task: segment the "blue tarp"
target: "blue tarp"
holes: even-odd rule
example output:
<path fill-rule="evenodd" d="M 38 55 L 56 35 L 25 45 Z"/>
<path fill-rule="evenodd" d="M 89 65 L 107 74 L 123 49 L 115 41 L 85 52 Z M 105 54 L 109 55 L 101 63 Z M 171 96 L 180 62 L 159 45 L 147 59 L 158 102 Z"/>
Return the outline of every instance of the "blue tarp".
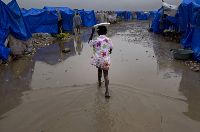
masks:
<path fill-rule="evenodd" d="M 195 28 L 193 34 L 192 38 L 191 47 L 194 52 L 194 59 L 198 61 L 200 61 L 200 38 L 199 40 L 200 34 L 200 28 L 198 27 L 199 28 Z"/>
<path fill-rule="evenodd" d="M 187 4 L 193 3 L 200 4 L 200 0 L 183 0 L 182 3 Z"/>
<path fill-rule="evenodd" d="M 96 19 L 95 12 L 93 11 L 85 11 L 83 12 L 84 16 L 82 17 L 83 25 L 83 26 L 90 27 L 95 25 L 96 23 Z"/>
<path fill-rule="evenodd" d="M 0 0 L 0 36 L 0 59 L 7 60 L 10 52 L 10 50 L 4 46 L 5 41 L 8 35 L 11 34 L 16 38 L 22 40 L 26 40 L 30 38 L 31 36 L 31 34 L 23 17 L 21 13 L 21 11 L 16 1 L 17 0 L 13 0 L 7 5 Z"/>
<path fill-rule="evenodd" d="M 61 13 L 63 20 L 63 27 L 65 31 L 72 31 L 73 29 L 73 18 L 75 14 L 75 11 L 76 11 L 77 11 L 80 15 L 82 19 L 82 25 L 88 27 L 94 26 L 96 23 L 96 19 L 95 14 L 93 10 L 91 11 L 79 10 L 75 10 L 74 12 L 74 10 L 71 9 L 66 7 L 44 7 L 45 10 L 54 11 L 56 11 L 56 9 L 59 9 Z"/>
<path fill-rule="evenodd" d="M 147 12 L 139 11 L 135 13 L 137 14 L 137 20 L 148 20 L 150 16 L 150 15 L 149 11 L 147 14 Z"/>
<path fill-rule="evenodd" d="M 56 13 L 57 12 L 49 11 L 48 11 L 44 9 L 35 9 L 34 8 L 27 10 L 23 9 L 22 11 L 23 15 L 29 26 L 31 33 L 58 33 L 58 17 Z"/>
<path fill-rule="evenodd" d="M 183 0 L 182 4 L 179 7 L 179 12 L 180 18 L 179 16 L 180 26 L 181 32 L 184 34 L 182 39 L 181 42 L 182 46 L 185 48 L 191 48 L 194 52 L 194 59 L 198 61 L 200 61 L 200 38 L 199 40 L 200 32 L 200 0 Z"/>
<path fill-rule="evenodd" d="M 160 8 L 155 14 L 155 15 L 152 21 L 151 28 L 154 33 L 161 33 L 162 31 L 162 29 L 160 29 L 160 22 L 163 10 L 162 12 L 162 8 Z"/>
<path fill-rule="evenodd" d="M 49 11 L 54 13 L 52 14 L 55 14 L 57 16 L 56 10 L 58 9 L 60 11 L 63 21 L 63 29 L 66 31 L 72 31 L 73 29 L 73 21 L 74 11 L 71 9 L 67 7 L 44 7 L 44 10 L 48 10 Z"/>
<path fill-rule="evenodd" d="M 133 17 L 133 15 L 131 11 L 116 11 L 117 17 L 121 18 L 127 21 L 127 20 L 131 20 Z"/>
<path fill-rule="evenodd" d="M 149 14 L 150 12 L 150 17 L 153 18 L 154 18 L 157 12 L 158 11 L 150 11 Z"/>
<path fill-rule="evenodd" d="M 155 16 L 154 16 L 152 21 L 151 28 L 154 33 L 161 33 L 166 29 L 172 28 L 177 31 L 179 30 L 179 15 L 177 12 L 176 16 L 169 16 L 163 17 L 163 8 L 161 7 L 155 14 Z"/>

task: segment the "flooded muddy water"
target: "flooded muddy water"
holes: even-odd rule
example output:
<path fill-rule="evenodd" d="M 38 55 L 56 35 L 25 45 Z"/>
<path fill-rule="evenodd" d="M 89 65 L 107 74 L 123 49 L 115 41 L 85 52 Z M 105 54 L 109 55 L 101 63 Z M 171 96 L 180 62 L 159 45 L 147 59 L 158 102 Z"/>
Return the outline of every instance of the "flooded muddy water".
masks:
<path fill-rule="evenodd" d="M 113 54 L 111 55 L 112 61 L 112 65 L 109 72 L 111 97 L 108 101 L 104 96 L 105 88 L 97 88 L 97 69 L 90 65 L 90 58 L 92 54 L 92 50 L 87 43 L 91 30 L 87 30 L 80 36 L 76 37 L 68 43 L 58 42 L 52 45 L 39 49 L 33 58 L 25 57 L 6 66 L 0 66 L 0 131 L 3 132 L 65 132 L 120 132 L 124 131 L 129 132 L 162 132 L 180 132 L 198 132 L 200 128 L 200 74 L 189 70 L 182 61 L 173 60 L 170 50 L 181 46 L 177 43 L 165 41 L 161 36 L 147 32 L 149 22 L 135 21 L 110 26 L 108 35 L 112 40 L 114 44 Z M 65 54 L 61 53 L 63 47 L 67 47 L 71 49 L 71 53 Z"/>

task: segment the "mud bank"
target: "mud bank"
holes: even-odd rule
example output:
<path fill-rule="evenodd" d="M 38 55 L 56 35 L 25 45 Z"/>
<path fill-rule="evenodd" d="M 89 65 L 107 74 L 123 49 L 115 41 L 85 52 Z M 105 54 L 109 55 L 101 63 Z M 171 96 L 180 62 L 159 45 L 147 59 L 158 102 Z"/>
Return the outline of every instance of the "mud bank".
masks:
<path fill-rule="evenodd" d="M 134 21 L 136 22 L 124 23 L 110 26 L 109 36 L 113 41 L 115 47 L 112 56 L 112 66 L 109 74 L 110 78 L 110 83 L 111 99 L 107 101 L 104 97 L 104 88 L 97 88 L 97 70 L 90 65 L 90 58 L 92 54 L 92 50 L 87 43 L 89 36 L 90 30 L 83 33 L 80 37 L 76 37 L 69 42 L 62 44 L 58 42 L 40 49 L 38 51 L 33 58 L 26 58 L 13 62 L 11 65 L 0 67 L 0 132 L 9 132 L 13 131 L 18 132 L 61 132 L 65 131 L 72 132 L 119 132 L 123 131 L 130 132 L 134 131 L 141 132 L 180 132 L 198 132 L 200 128 L 200 74 L 192 71 L 185 65 L 183 61 L 175 61 L 170 53 L 170 49 L 179 47 L 179 43 L 169 42 L 165 41 L 162 37 L 152 34 L 147 31 L 148 27 L 148 22 Z M 71 53 L 63 54 L 61 50 L 63 46 L 71 49 Z"/>

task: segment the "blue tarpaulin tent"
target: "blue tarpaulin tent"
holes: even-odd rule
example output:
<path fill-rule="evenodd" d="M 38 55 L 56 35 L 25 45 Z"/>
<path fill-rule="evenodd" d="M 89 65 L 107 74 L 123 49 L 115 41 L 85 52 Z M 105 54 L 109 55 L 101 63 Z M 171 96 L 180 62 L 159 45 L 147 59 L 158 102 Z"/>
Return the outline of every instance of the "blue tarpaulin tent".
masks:
<path fill-rule="evenodd" d="M 96 23 L 96 18 L 95 13 L 92 9 L 92 11 L 85 11 L 84 9 L 80 10 L 76 9 L 78 10 L 75 10 L 75 14 L 77 11 L 80 15 L 82 20 L 82 26 L 89 27 L 94 26 Z"/>
<path fill-rule="evenodd" d="M 17 0 L 13 0 L 7 5 L 0 0 L 0 36 L 0 59 L 7 60 L 10 50 L 4 46 L 5 41 L 9 34 L 11 34 L 16 38 L 22 40 L 26 40 L 30 38 L 31 36 L 31 34 L 23 17 L 21 13 L 21 11 L 16 1 Z"/>
<path fill-rule="evenodd" d="M 55 11 L 56 9 L 60 10 L 63 20 L 63 27 L 65 31 L 72 31 L 73 29 L 73 18 L 76 11 L 79 13 L 82 19 L 82 25 L 86 27 L 90 27 L 96 24 L 96 19 L 95 14 L 93 10 L 92 11 L 78 10 L 73 10 L 69 8 L 65 7 L 44 7 L 44 9 L 51 11 Z"/>
<path fill-rule="evenodd" d="M 137 20 L 148 20 L 150 16 L 150 13 L 148 12 L 139 11 L 135 13 L 137 14 Z"/>
<path fill-rule="evenodd" d="M 154 16 L 152 21 L 151 28 L 154 33 L 161 33 L 166 29 L 173 29 L 177 31 L 179 30 L 179 14 L 177 13 L 177 9 L 173 8 L 169 8 L 164 6 L 163 6 L 155 13 L 154 11 Z M 170 7 L 170 5 L 168 6 Z"/>
<path fill-rule="evenodd" d="M 154 33 L 161 33 L 162 31 L 162 29 L 160 29 L 160 21 L 162 14 L 163 11 L 161 7 L 155 14 L 155 15 L 152 21 L 151 28 Z"/>
<path fill-rule="evenodd" d="M 200 34 L 200 0 L 183 0 L 182 4 L 179 7 L 179 14 L 180 28 L 182 33 L 184 33 L 181 43 L 184 48 L 191 48 L 194 52 L 194 59 L 200 61 L 200 38 L 199 40 Z"/>
<path fill-rule="evenodd" d="M 35 9 L 34 8 L 27 10 L 23 9 L 22 11 L 23 15 L 29 26 L 31 33 L 58 33 L 58 25 L 57 27 L 58 21 L 58 17 L 56 13 L 57 12 L 54 12 L 48 11 L 44 9 Z"/>
<path fill-rule="evenodd" d="M 47 10 L 51 12 L 56 13 L 57 16 L 56 10 L 58 9 L 60 11 L 63 21 L 63 29 L 66 31 L 72 31 L 73 29 L 73 21 L 74 11 L 71 9 L 67 7 L 46 7 L 46 5 L 43 9 Z"/>
<path fill-rule="evenodd" d="M 127 21 L 132 19 L 133 17 L 133 15 L 131 11 L 116 11 L 117 17 L 121 18 Z"/>
<path fill-rule="evenodd" d="M 154 18 L 157 12 L 158 11 L 150 11 L 149 14 L 150 12 L 150 17 L 153 18 Z"/>
<path fill-rule="evenodd" d="M 83 12 L 84 16 L 82 17 L 83 25 L 83 26 L 90 27 L 95 25 L 96 23 L 96 18 L 95 13 L 92 9 L 92 11 L 85 11 Z"/>

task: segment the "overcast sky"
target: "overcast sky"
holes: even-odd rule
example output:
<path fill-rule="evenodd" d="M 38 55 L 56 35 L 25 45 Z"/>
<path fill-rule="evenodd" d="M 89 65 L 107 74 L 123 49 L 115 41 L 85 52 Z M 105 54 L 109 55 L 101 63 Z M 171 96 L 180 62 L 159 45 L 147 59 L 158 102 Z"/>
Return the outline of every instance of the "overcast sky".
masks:
<path fill-rule="evenodd" d="M 45 6 L 66 6 L 72 8 L 86 9 L 103 10 L 149 10 L 158 9 L 161 5 L 161 0 L 17 0 L 21 8 L 33 8 L 31 7 L 37 8 L 41 8 Z M 181 0 L 164 0 L 167 2 L 171 4 L 179 4 L 179 1 Z M 12 0 L 10 0 L 3 0 L 1 1 L 8 2 Z"/>

